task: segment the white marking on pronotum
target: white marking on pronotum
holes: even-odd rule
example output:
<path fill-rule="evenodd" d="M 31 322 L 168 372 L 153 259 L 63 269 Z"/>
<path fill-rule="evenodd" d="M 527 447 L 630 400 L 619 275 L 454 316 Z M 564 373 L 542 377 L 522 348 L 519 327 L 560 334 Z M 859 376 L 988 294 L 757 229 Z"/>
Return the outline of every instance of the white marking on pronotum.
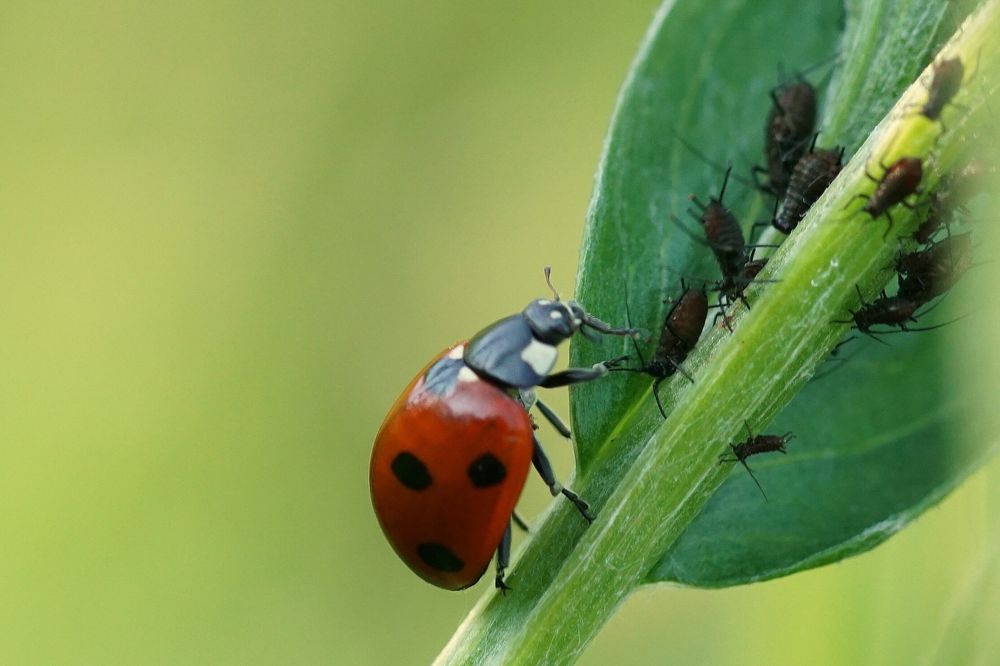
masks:
<path fill-rule="evenodd" d="M 537 375 L 546 375 L 552 368 L 555 364 L 557 356 L 557 349 L 553 346 L 532 339 L 530 343 L 523 349 L 520 355 L 521 359 L 530 366 Z"/>
<path fill-rule="evenodd" d="M 460 345 L 452 349 L 448 354 L 448 358 L 453 359 L 462 359 L 464 352 L 464 345 Z"/>
<path fill-rule="evenodd" d="M 467 366 L 463 366 L 458 373 L 458 380 L 461 382 L 470 382 L 477 381 L 479 378 L 473 370 Z"/>
<path fill-rule="evenodd" d="M 563 314 L 559 311 L 558 310 L 554 310 L 550 312 L 550 318 L 554 320 L 558 320 L 563 318 Z"/>

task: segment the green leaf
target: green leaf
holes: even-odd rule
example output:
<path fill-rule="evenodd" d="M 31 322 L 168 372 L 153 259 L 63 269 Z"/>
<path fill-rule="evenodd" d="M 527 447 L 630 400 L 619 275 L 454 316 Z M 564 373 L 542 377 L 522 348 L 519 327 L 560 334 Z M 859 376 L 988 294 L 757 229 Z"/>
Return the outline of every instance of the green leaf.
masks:
<path fill-rule="evenodd" d="M 722 587 L 773 578 L 838 560 L 865 551 L 887 539 L 952 490 L 995 451 L 996 436 L 979 428 L 965 437 L 957 436 L 967 424 L 979 425 L 972 382 L 946 382 L 941 377 L 975 375 L 975 368 L 950 368 L 944 361 L 955 331 L 892 336 L 891 348 L 870 342 L 828 376 L 809 384 L 775 421 L 768 431 L 796 433 L 786 456 L 772 455 L 748 460 L 769 497 L 766 503 L 745 470 L 739 466 L 651 573 L 649 581 L 671 581 L 693 586 Z"/>
<path fill-rule="evenodd" d="M 762 162 L 765 117 L 771 104 L 768 92 L 779 83 L 779 67 L 789 72 L 819 65 L 818 71 L 829 71 L 843 23 L 843 10 L 838 2 L 781 2 L 680 0 L 669 5 L 669 18 L 648 37 L 625 82 L 605 145 L 584 236 L 576 298 L 608 322 L 624 323 L 626 295 L 633 322 L 655 333 L 646 350 L 652 349 L 666 313 L 665 298 L 678 295 L 682 275 L 715 279 L 717 272 L 709 250 L 678 229 L 670 216 L 677 215 L 695 235 L 703 233 L 686 213 L 691 192 L 704 199 L 719 192 L 723 171 L 703 162 L 677 139 L 678 135 L 718 164 L 733 160 L 738 178 L 749 179 L 751 166 Z M 639 400 L 650 400 L 648 377 L 620 374 L 615 379 L 575 386 L 570 393 L 579 474 L 588 468 L 599 450 L 609 443 L 613 429 Z M 745 184 L 731 182 L 725 201 L 748 225 L 771 212 L 757 193 Z M 589 365 L 619 354 L 635 354 L 628 343 L 608 340 L 601 345 L 575 344 L 571 350 L 571 365 Z M 776 26 L 785 38 L 775 39 Z"/>
<path fill-rule="evenodd" d="M 698 107 L 730 119 L 727 124 L 713 118 L 709 125 L 723 125 L 729 132 L 698 133 L 699 123 L 690 122 L 673 99 L 704 98 L 714 79 L 680 80 L 672 75 L 675 41 L 663 37 L 648 51 L 645 66 L 639 66 L 615 118 L 586 236 L 578 297 L 609 312 L 622 295 L 611 276 L 628 275 L 630 309 L 635 319 L 654 331 L 665 314 L 660 300 L 649 295 L 668 293 L 668 265 L 681 274 L 707 270 L 692 257 L 709 253 L 671 226 L 660 232 L 652 216 L 662 206 L 642 204 L 660 199 L 682 206 L 683 190 L 671 189 L 664 173 L 673 166 L 694 159 L 689 150 L 670 134 L 656 130 L 676 117 L 681 121 L 676 131 L 697 136 L 696 146 L 707 155 L 723 155 L 742 138 L 742 146 L 761 154 L 760 128 L 764 113 L 730 94 Z M 816 484 L 831 477 L 823 464 L 797 469 L 795 455 L 785 460 L 800 495 L 786 495 L 787 504 L 760 511 L 731 479 L 649 576 L 651 581 L 668 580 L 707 586 L 734 584 L 787 573 L 866 550 L 885 538 L 876 526 L 891 523 L 897 530 L 971 470 L 972 462 L 958 455 L 953 465 L 936 466 L 915 484 L 902 489 L 889 484 L 863 489 L 868 502 L 862 509 L 837 499 L 846 486 Z M 851 2 L 842 58 L 825 105 L 824 139 L 856 148 L 924 64 L 943 18 L 945 2 Z M 836 466 L 842 458 L 871 472 L 850 477 L 858 485 L 899 466 L 898 448 L 907 438 L 885 438 L 885 428 L 894 429 L 908 417 L 900 401 L 896 420 L 886 420 L 878 395 L 891 387 L 894 376 L 875 362 L 861 366 L 868 376 L 857 377 L 858 368 L 826 380 L 823 388 L 804 391 L 786 410 L 771 429 L 800 433 L 797 448 L 809 450 L 802 437 L 819 429 L 843 442 L 878 439 L 881 454 L 858 458 L 846 444 L 826 451 Z M 573 396 L 579 463 L 585 470 L 595 451 L 611 443 L 614 413 L 626 413 L 637 400 L 648 399 L 648 378 L 633 377 L 581 387 Z M 923 362 L 908 369 L 940 364 L 939 348 L 931 340 L 919 339 L 906 345 L 910 355 Z M 741 81 L 726 81 L 726 90 L 772 86 L 759 65 Z M 747 48 L 727 36 L 717 41 L 719 61 Z M 819 27 L 829 45 L 836 22 L 812 16 L 803 27 Z M 942 437 L 960 421 L 942 413 L 933 425 Z M 853 426 L 883 424 L 882 429 L 839 432 L 846 411 Z M 817 423 L 817 401 L 843 407 Z M 771 538 L 785 545 L 782 549 L 761 541 L 762 523 L 772 526 Z M 701 166 L 701 191 L 711 191 L 714 172 Z M 873 393 L 865 400 L 850 400 L 858 381 Z M 931 404 L 939 404 L 943 387 L 920 394 Z M 903 464 L 918 470 L 928 461 L 913 454 Z M 749 27 L 741 30 L 739 39 L 765 41 Z M 891 356 L 877 350 L 870 355 L 891 364 Z M 820 37 L 797 40 L 814 46 L 825 44 Z M 580 354 L 580 364 L 600 360 Z M 892 34 L 894 39 L 874 40 L 876 34 Z M 819 492 L 821 502 L 802 495 Z M 653 302 L 652 315 L 640 307 Z M 814 62 L 823 56 L 815 51 L 809 55 Z M 968 452 L 978 465 L 982 456 Z M 659 138 L 643 142 L 643 135 Z"/>

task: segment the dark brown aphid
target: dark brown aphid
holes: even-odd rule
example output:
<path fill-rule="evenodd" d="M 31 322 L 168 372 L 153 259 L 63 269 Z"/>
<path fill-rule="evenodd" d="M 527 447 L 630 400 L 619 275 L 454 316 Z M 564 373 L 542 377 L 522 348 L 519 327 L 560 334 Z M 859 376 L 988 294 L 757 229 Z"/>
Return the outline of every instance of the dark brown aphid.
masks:
<path fill-rule="evenodd" d="M 959 56 L 942 60 L 934 64 L 932 81 L 928 88 L 928 99 L 921 108 L 921 114 L 932 121 L 939 120 L 942 110 L 954 97 L 960 89 L 964 76 L 964 66 Z"/>
<path fill-rule="evenodd" d="M 707 294 L 703 285 L 700 289 L 689 288 L 682 282 L 682 294 L 673 304 L 666 316 L 657 347 L 652 357 L 647 362 L 637 344 L 633 341 L 640 368 L 629 368 L 615 367 L 615 363 L 622 361 L 628 357 L 623 357 L 607 364 L 611 371 L 619 371 L 643 373 L 655 378 L 652 389 L 656 403 L 662 415 L 666 418 L 666 414 L 658 393 L 659 385 L 678 370 L 693 382 L 693 378 L 680 366 L 688 355 L 693 350 L 699 339 L 706 322 L 708 310 Z"/>
<path fill-rule="evenodd" d="M 858 194 L 854 198 L 866 199 L 867 203 L 861 210 L 872 216 L 873 219 L 885 214 L 889 222 L 886 235 L 892 226 L 893 220 L 888 210 L 897 204 L 901 204 L 912 209 L 912 205 L 905 201 L 906 197 L 919 192 L 919 185 L 923 176 L 922 164 L 920 158 L 910 157 L 903 157 L 887 167 L 883 164 L 884 173 L 880 181 L 866 171 L 866 176 L 878 185 L 872 195 Z"/>
<path fill-rule="evenodd" d="M 912 236 L 918 244 L 928 244 L 941 228 L 947 226 L 951 218 L 957 213 L 966 211 L 966 205 L 969 200 L 985 190 L 991 178 L 995 177 L 997 170 L 996 165 L 990 166 L 979 159 L 971 159 L 958 169 L 942 177 L 936 190 L 930 194 L 927 216 Z"/>
<path fill-rule="evenodd" d="M 753 435 L 748 423 L 745 420 L 745 426 L 747 433 L 747 439 L 739 443 L 729 443 L 732 453 L 720 454 L 719 459 L 720 464 L 727 463 L 740 462 L 746 469 L 760 490 L 766 501 L 767 495 L 745 459 L 753 455 L 771 452 L 787 453 L 785 446 L 795 436 L 790 432 L 780 435 Z"/>
<path fill-rule="evenodd" d="M 860 308 L 855 311 L 850 311 L 852 319 L 846 320 L 836 320 L 832 323 L 852 323 L 860 332 L 878 340 L 875 334 L 880 332 L 870 330 L 873 326 L 882 325 L 899 327 L 901 331 L 916 330 L 927 330 L 907 328 L 907 323 L 917 321 L 914 315 L 922 304 L 901 296 L 888 297 L 883 289 L 881 296 L 873 301 L 866 303 L 861 293 L 860 288 L 856 286 L 859 298 Z"/>
<path fill-rule="evenodd" d="M 836 148 L 831 150 L 812 150 L 801 157 L 794 167 L 781 208 L 773 222 L 773 226 L 783 233 L 788 234 L 793 231 L 812 206 L 829 186 L 840 172 L 845 148 Z"/>
<path fill-rule="evenodd" d="M 973 158 L 956 170 L 942 178 L 931 204 L 938 208 L 941 215 L 947 216 L 963 208 L 970 199 L 985 191 L 997 173 L 997 166 L 988 164 L 982 160 Z"/>
<path fill-rule="evenodd" d="M 771 91 L 772 106 L 767 117 L 765 127 L 765 146 L 767 183 L 761 188 L 779 198 L 785 194 L 795 165 L 805 152 L 814 133 L 817 113 L 817 95 L 812 85 L 801 76 L 779 86 Z M 765 171 L 758 167 L 755 172 Z"/>
<path fill-rule="evenodd" d="M 732 169 L 731 164 L 727 169 L 718 197 L 710 197 L 708 204 L 702 204 L 693 194 L 690 198 L 700 208 L 700 215 L 696 215 L 692 210 L 692 215 L 703 227 L 705 234 L 705 242 L 712 251 L 719 265 L 723 276 L 732 276 L 739 273 L 748 260 L 745 238 L 739 223 L 735 216 L 722 202 Z"/>
<path fill-rule="evenodd" d="M 972 255 L 971 235 L 967 233 L 949 237 L 928 248 L 901 256 L 895 266 L 900 274 L 898 296 L 920 304 L 926 303 L 951 289 L 971 265 Z"/>

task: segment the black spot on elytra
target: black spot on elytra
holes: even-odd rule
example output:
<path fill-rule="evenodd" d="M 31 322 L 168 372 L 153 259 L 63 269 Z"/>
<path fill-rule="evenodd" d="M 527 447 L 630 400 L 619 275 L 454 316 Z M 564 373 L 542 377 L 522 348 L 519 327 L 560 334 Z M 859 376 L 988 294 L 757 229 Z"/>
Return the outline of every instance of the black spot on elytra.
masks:
<path fill-rule="evenodd" d="M 459 572 L 464 566 L 464 562 L 448 548 L 442 544 L 430 542 L 432 543 L 422 543 L 417 548 L 417 552 L 420 558 L 429 566 L 439 571 L 448 572 Z"/>
<path fill-rule="evenodd" d="M 481 488 L 493 486 L 502 482 L 506 475 L 506 469 L 502 462 L 490 453 L 486 453 L 473 461 L 467 469 L 467 473 L 474 486 Z"/>
<path fill-rule="evenodd" d="M 432 481 L 429 471 L 423 462 L 411 453 L 405 451 L 398 454 L 391 463 L 391 469 L 393 473 L 402 484 L 411 490 L 420 491 L 430 486 Z"/>
<path fill-rule="evenodd" d="M 429 391 L 438 395 L 443 395 L 449 393 L 458 382 L 458 374 L 464 365 L 464 360 L 445 357 L 441 359 L 427 370 L 424 376 L 424 389 Z"/>

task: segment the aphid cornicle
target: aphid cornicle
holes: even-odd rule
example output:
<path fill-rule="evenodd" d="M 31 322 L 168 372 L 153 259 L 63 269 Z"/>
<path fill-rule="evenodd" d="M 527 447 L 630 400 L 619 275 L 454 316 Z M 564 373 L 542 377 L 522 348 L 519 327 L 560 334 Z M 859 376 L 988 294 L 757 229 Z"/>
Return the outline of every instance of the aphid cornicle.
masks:
<path fill-rule="evenodd" d="M 897 260 L 896 269 L 900 273 L 898 295 L 913 302 L 925 303 L 950 290 L 972 264 L 972 250 L 971 235 L 966 233 L 948 237 L 928 248 L 903 255 Z"/>
<path fill-rule="evenodd" d="M 791 233 L 813 205 L 831 184 L 841 170 L 844 148 L 837 148 L 830 150 L 822 149 L 809 151 L 800 158 L 794 167 L 782 205 L 773 222 L 773 227 L 786 234 Z"/>
<path fill-rule="evenodd" d="M 658 393 L 659 386 L 667 378 L 679 371 L 693 381 L 681 365 L 698 342 L 707 319 L 708 305 L 707 293 L 703 285 L 700 289 L 688 288 L 682 280 L 682 294 L 672 305 L 666 316 L 657 347 L 652 357 L 647 361 L 634 341 L 636 355 L 640 363 L 639 368 L 627 368 L 616 365 L 627 357 L 620 358 L 609 364 L 609 370 L 616 371 L 642 373 L 654 377 L 652 390 L 657 406 L 665 419 L 666 413 Z"/>
<path fill-rule="evenodd" d="M 383 532 L 401 559 L 420 577 L 442 588 L 457 590 L 473 585 L 488 568 L 494 550 L 497 554 L 496 587 L 507 590 L 503 577 L 510 553 L 510 521 L 530 465 L 534 465 L 553 495 L 564 494 L 589 522 L 588 504 L 557 482 L 537 438 L 527 409 L 535 404 L 560 432 L 568 434 L 567 427 L 534 397 L 533 387 L 558 387 L 596 379 L 608 373 L 604 365 L 551 373 L 557 357 L 557 346 L 577 333 L 638 336 L 639 330 L 614 328 L 590 314 L 574 301 L 560 301 L 557 294 L 554 299 L 533 300 L 521 313 L 506 317 L 480 331 L 470 341 L 456 343 L 437 356 L 406 388 L 389 411 L 375 440 L 370 469 L 371 498 Z"/>
<path fill-rule="evenodd" d="M 812 85 L 800 76 L 779 86 L 771 91 L 772 106 L 768 114 L 765 125 L 765 152 L 767 164 L 766 169 L 756 168 L 755 173 L 766 171 L 768 181 L 761 188 L 779 198 L 785 194 L 795 165 L 807 149 L 815 130 L 817 111 L 817 95 Z"/>
<path fill-rule="evenodd" d="M 875 191 L 871 195 L 857 194 L 851 201 L 858 198 L 867 200 L 861 211 L 867 213 L 874 219 L 886 214 L 890 226 L 886 229 L 886 236 L 894 223 L 888 210 L 898 204 L 913 209 L 912 205 L 905 201 L 908 196 L 919 193 L 919 186 L 923 176 L 922 164 L 920 159 L 915 157 L 905 157 L 899 159 L 890 166 L 881 165 L 885 172 L 880 180 L 866 171 L 865 176 L 877 184 Z M 844 208 L 850 206 L 849 202 Z"/>
<path fill-rule="evenodd" d="M 752 478 L 766 500 L 766 496 L 761 485 L 746 461 L 749 456 L 772 452 L 787 453 L 785 445 L 795 437 L 791 432 L 781 435 L 753 435 L 748 422 L 744 421 L 748 439 L 738 443 L 730 443 L 731 453 L 719 454 L 719 464 L 739 462 L 743 465 Z"/>

